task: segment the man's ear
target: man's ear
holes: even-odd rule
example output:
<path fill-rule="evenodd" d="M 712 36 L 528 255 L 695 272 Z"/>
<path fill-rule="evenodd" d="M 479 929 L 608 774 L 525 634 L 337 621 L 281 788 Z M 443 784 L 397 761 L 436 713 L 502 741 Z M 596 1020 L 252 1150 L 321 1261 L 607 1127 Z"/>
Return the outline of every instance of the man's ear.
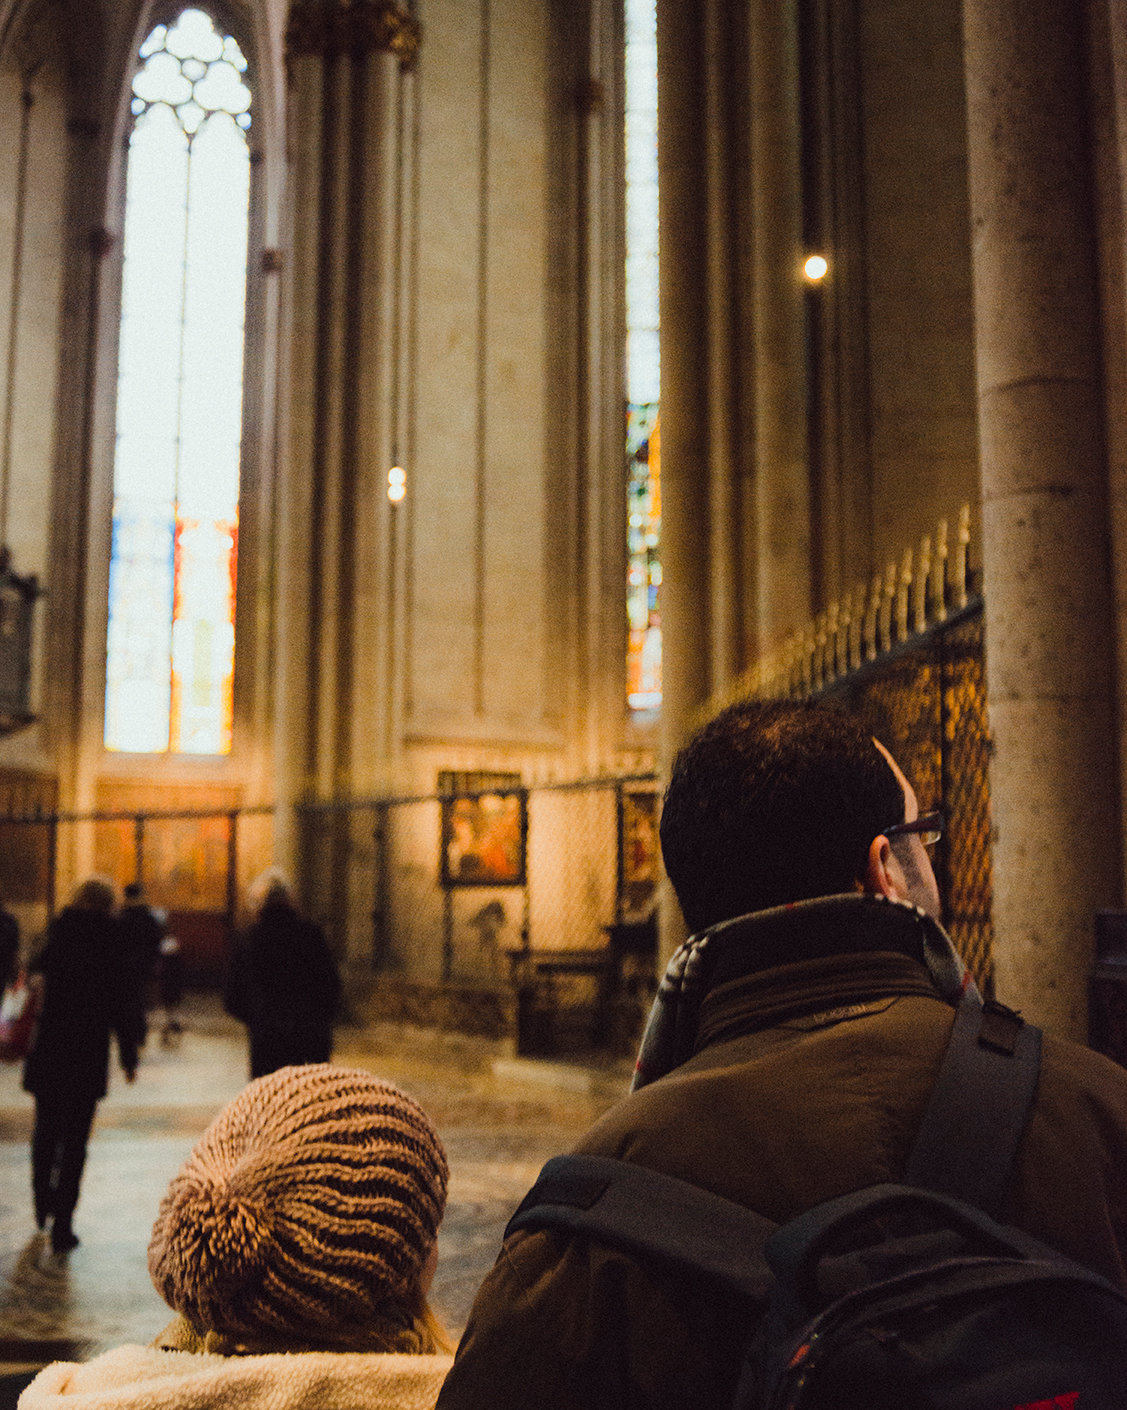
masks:
<path fill-rule="evenodd" d="M 861 881 L 861 888 L 866 894 L 879 895 L 892 899 L 902 899 L 905 893 L 902 870 L 893 852 L 888 838 L 881 834 L 873 838 L 868 851 L 864 876 Z"/>

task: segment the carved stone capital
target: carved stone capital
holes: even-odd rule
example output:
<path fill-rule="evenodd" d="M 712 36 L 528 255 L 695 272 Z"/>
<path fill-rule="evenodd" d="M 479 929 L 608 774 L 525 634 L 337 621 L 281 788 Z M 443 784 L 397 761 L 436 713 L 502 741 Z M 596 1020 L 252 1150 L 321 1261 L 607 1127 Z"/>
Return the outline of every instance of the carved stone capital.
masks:
<path fill-rule="evenodd" d="M 286 53 L 288 61 L 304 55 L 322 55 L 345 54 L 356 56 L 377 52 L 389 52 L 395 55 L 405 70 L 414 67 L 420 41 L 420 26 L 398 0 L 295 0 L 291 6 L 286 35 Z"/>

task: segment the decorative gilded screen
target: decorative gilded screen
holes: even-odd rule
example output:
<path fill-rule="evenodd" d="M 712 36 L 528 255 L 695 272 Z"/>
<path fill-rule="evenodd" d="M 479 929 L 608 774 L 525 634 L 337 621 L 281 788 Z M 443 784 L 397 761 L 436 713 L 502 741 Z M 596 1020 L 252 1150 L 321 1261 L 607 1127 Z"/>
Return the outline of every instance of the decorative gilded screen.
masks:
<path fill-rule="evenodd" d="M 183 10 L 171 25 L 157 25 L 143 44 L 133 83 L 133 124 L 128 150 L 118 377 L 104 741 L 109 750 L 225 755 L 232 744 L 235 606 L 250 174 L 250 95 L 243 52 L 201 8 Z"/>

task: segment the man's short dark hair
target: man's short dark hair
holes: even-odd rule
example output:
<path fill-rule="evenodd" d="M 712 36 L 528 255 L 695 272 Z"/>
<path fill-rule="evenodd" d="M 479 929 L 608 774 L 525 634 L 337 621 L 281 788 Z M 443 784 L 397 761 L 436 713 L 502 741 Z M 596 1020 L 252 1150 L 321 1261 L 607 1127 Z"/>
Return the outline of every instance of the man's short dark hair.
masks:
<path fill-rule="evenodd" d="M 677 755 L 665 796 L 660 828 L 664 864 L 691 932 L 736 916 L 801 899 L 849 891 L 864 872 L 869 844 L 877 834 L 905 817 L 903 787 L 861 723 L 839 709 L 810 702 L 746 701 L 730 706 L 705 726 Z"/>

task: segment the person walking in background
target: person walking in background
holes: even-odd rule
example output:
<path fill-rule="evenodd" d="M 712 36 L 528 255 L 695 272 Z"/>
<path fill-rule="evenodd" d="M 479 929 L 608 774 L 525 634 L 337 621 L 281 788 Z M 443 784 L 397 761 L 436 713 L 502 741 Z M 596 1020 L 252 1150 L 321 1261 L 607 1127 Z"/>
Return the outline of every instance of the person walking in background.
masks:
<path fill-rule="evenodd" d="M 0 901 L 0 993 L 15 980 L 18 970 L 20 939 L 20 932 L 17 920 Z"/>
<path fill-rule="evenodd" d="M 124 890 L 124 903 L 118 916 L 127 976 L 134 1002 L 138 1044 L 143 1046 L 147 1033 L 146 1011 L 148 1006 L 149 992 L 165 929 L 161 920 L 145 900 L 142 884 L 138 881 L 126 884 Z"/>
<path fill-rule="evenodd" d="M 168 1188 L 153 1229 L 147 1263 L 155 1288 L 178 1315 L 150 1347 L 122 1346 L 83 1365 L 58 1361 L 42 1370 L 20 1398 L 20 1410 L 60 1410 L 79 1403 L 87 1410 L 222 1410 L 291 1410 L 312 1406 L 366 1407 L 370 1410 L 431 1410 L 450 1362 L 450 1342 L 426 1301 L 437 1260 L 437 1234 L 445 1204 L 449 1168 L 439 1137 L 423 1110 L 405 1093 L 366 1072 L 322 1064 L 285 1068 L 253 1082 L 219 1114 Z"/>
<path fill-rule="evenodd" d="M 175 935 L 169 933 L 164 935 L 160 943 L 156 969 L 158 1001 L 162 1011 L 161 1042 L 165 1047 L 174 1045 L 184 1029 L 177 1016 L 184 992 L 184 963 L 180 942 Z"/>
<path fill-rule="evenodd" d="M 136 1022 L 118 922 L 114 915 L 116 897 L 110 880 L 93 876 L 79 887 L 72 902 L 49 925 L 46 944 L 30 968 L 43 987 L 37 1032 L 24 1066 L 23 1087 L 36 1098 L 32 1142 L 32 1178 L 36 1223 L 41 1230 L 52 1220 L 51 1238 L 54 1251 L 65 1252 L 79 1243 L 71 1223 L 78 1197 L 89 1135 L 97 1103 L 107 1092 L 111 1032 L 116 1035 L 120 1063 L 127 1082 L 134 1081 L 138 1057 Z"/>
<path fill-rule="evenodd" d="M 321 927 L 299 915 L 288 882 L 272 868 L 250 885 L 248 897 L 255 920 L 233 946 L 225 995 L 225 1009 L 247 1026 L 250 1042 L 251 1078 L 262 1076 L 285 1065 L 328 1061 L 332 1047 L 332 1026 L 340 996 L 340 976 Z"/>

